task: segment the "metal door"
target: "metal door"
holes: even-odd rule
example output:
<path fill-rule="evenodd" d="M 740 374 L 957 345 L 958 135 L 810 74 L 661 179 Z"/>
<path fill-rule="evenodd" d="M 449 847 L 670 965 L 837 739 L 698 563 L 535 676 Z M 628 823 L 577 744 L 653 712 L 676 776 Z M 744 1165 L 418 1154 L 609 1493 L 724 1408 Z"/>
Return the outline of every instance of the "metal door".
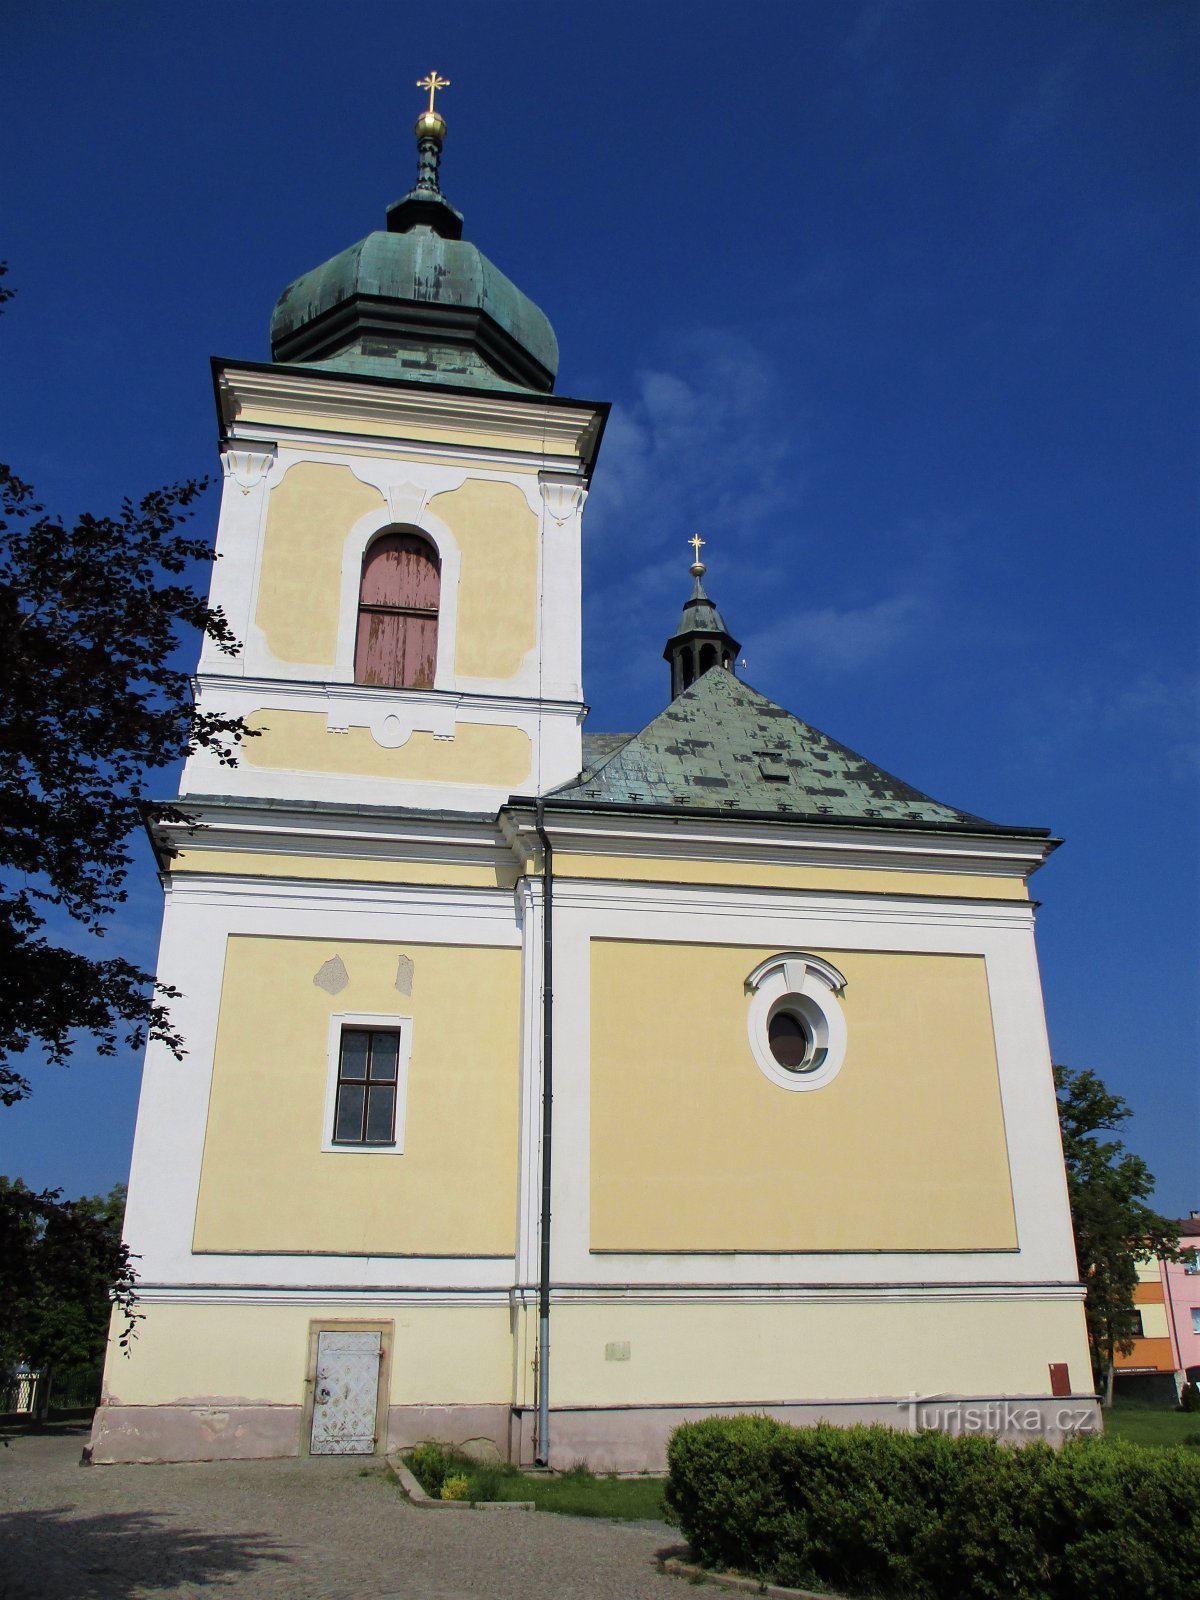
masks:
<path fill-rule="evenodd" d="M 310 1450 L 312 1454 L 372 1454 L 375 1447 L 381 1351 L 381 1332 L 320 1330 L 318 1339 Z"/>

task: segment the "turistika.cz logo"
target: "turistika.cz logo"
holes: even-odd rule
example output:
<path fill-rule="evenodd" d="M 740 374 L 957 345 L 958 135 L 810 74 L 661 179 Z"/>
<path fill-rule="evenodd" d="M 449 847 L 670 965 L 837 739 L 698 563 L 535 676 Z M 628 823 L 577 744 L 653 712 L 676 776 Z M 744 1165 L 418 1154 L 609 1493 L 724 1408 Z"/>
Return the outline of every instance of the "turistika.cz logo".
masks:
<path fill-rule="evenodd" d="M 1097 1433 L 1094 1407 L 1083 1405 L 1064 1405 L 1050 1410 L 1017 1401 L 999 1400 L 978 1404 L 968 1404 L 944 1395 L 919 1395 L 914 1393 L 896 1404 L 908 1412 L 910 1431 L 935 1430 L 957 1435 L 1005 1436 L 1059 1434 L 1068 1437 Z"/>

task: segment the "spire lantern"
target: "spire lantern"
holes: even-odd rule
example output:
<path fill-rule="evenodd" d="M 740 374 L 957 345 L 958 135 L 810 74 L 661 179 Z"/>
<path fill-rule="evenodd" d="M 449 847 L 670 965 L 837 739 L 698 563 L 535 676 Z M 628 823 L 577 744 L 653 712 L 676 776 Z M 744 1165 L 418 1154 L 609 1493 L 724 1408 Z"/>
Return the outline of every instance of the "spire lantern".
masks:
<path fill-rule="evenodd" d="M 727 629 L 720 613 L 705 591 L 702 580 L 707 568 L 700 558 L 700 551 L 706 542 L 697 534 L 687 541 L 692 547 L 695 558 L 689 569 L 694 581 L 692 594 L 685 603 L 679 627 L 664 649 L 664 658 L 671 666 L 673 700 L 712 667 L 732 672 L 740 646 Z"/>

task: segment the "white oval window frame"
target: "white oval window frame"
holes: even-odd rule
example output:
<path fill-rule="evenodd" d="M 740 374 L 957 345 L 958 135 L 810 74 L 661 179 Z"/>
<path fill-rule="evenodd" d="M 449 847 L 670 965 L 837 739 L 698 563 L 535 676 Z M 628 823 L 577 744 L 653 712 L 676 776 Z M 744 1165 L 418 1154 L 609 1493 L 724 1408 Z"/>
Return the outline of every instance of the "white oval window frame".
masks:
<path fill-rule="evenodd" d="M 745 987 L 751 998 L 747 1021 L 749 1041 L 757 1066 L 772 1083 L 791 1092 L 823 1088 L 836 1077 L 844 1062 L 847 1042 L 847 1024 L 839 999 L 846 986 L 846 979 L 831 963 L 805 952 L 783 952 L 760 963 L 746 978 Z M 772 1018 L 781 1011 L 789 1011 L 801 1018 L 811 1037 L 813 1065 L 790 1071 L 777 1061 L 770 1046 L 769 1029 Z"/>

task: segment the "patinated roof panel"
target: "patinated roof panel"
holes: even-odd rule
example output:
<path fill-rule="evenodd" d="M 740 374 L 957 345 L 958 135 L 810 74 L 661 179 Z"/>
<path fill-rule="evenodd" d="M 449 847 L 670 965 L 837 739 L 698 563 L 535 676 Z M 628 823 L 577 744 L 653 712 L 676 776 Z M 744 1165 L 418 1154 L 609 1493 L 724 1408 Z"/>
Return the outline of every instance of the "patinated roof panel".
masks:
<path fill-rule="evenodd" d="M 585 767 L 579 778 L 555 792 L 557 798 L 616 804 L 681 805 L 752 812 L 957 825 L 980 823 L 984 820 L 930 798 L 804 722 L 721 668 L 713 668 L 681 694 L 641 732 L 633 736 L 585 736 Z M 620 740 L 609 754 L 604 751 L 605 740 Z"/>

